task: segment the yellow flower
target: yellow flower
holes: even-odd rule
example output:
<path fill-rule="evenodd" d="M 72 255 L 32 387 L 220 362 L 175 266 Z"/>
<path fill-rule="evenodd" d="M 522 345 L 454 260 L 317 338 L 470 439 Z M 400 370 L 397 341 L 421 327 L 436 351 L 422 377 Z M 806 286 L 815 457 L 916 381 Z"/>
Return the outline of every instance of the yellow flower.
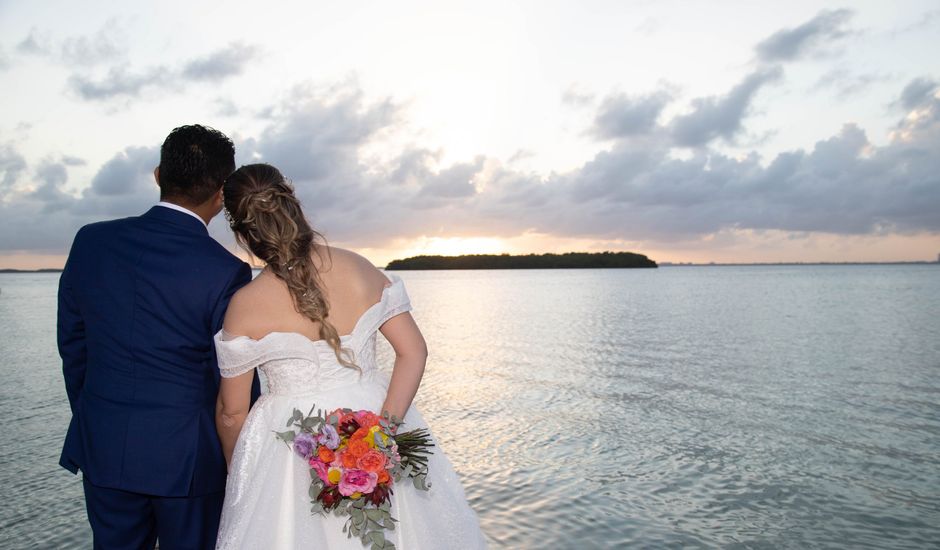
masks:
<path fill-rule="evenodd" d="M 369 429 L 369 436 L 367 437 L 367 441 L 372 448 L 376 447 L 375 441 L 374 434 L 379 433 L 383 443 L 388 444 L 388 437 L 383 431 L 381 426 L 376 425 Z"/>
<path fill-rule="evenodd" d="M 354 492 L 351 496 L 350 494 L 350 498 L 356 500 L 354 499 L 358 499 L 363 495 L 359 492 Z"/>
<path fill-rule="evenodd" d="M 339 468 L 331 467 L 328 471 L 328 479 L 330 483 L 334 484 L 338 484 L 341 478 L 341 471 Z"/>

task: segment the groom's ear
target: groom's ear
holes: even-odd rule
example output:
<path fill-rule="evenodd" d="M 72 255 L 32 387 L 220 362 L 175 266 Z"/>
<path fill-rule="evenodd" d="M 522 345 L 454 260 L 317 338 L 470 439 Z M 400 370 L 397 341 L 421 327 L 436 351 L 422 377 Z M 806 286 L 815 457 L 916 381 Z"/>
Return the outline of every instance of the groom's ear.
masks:
<path fill-rule="evenodd" d="M 154 169 L 153 173 L 154 179 L 158 186 L 160 185 L 160 180 L 159 175 L 160 169 L 159 165 Z"/>

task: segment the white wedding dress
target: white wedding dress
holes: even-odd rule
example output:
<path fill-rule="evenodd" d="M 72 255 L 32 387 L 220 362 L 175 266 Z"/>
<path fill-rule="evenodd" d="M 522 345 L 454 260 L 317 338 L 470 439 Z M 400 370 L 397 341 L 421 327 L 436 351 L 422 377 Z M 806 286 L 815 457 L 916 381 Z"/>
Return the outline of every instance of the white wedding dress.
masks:
<path fill-rule="evenodd" d="M 275 431 L 283 431 L 295 407 L 307 414 L 313 405 L 326 411 L 340 407 L 378 411 L 384 402 L 388 380 L 376 367 L 375 352 L 377 330 L 387 319 L 412 309 L 402 280 L 390 274 L 391 284 L 384 289 L 381 299 L 361 316 L 351 334 L 341 337 L 342 345 L 353 352 L 361 372 L 339 364 L 331 347 L 323 341 L 312 341 L 300 333 L 274 332 L 257 341 L 244 336 L 227 339 L 221 331 L 214 337 L 222 376 L 233 377 L 257 367 L 264 373 L 268 388 L 251 409 L 236 444 L 230 469 L 217 544 L 217 549 L 306 549 L 317 550 L 360 549 L 364 546 L 358 537 L 348 538 L 342 530 L 346 517 L 312 515 L 309 495 L 310 469 L 284 442 L 275 438 Z M 468 504 L 463 489 L 453 467 L 438 445 L 428 463 L 430 491 L 416 490 L 408 479 L 395 484 L 391 501 L 392 516 L 398 520 L 394 531 L 385 531 L 386 538 L 400 550 L 423 549 L 472 549 L 486 547 L 477 517 Z M 405 414 L 403 430 L 428 427 L 414 406 Z"/>

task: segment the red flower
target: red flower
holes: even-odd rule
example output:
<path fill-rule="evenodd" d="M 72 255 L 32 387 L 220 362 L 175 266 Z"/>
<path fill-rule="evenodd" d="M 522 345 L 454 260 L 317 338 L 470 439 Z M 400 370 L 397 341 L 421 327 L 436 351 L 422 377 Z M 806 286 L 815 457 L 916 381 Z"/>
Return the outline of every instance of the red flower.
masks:
<path fill-rule="evenodd" d="M 391 488 L 386 485 L 377 485 L 370 494 L 365 495 L 365 498 L 375 506 L 379 506 L 387 500 L 392 493 Z"/>
<path fill-rule="evenodd" d="M 339 505 L 343 497 L 336 486 L 332 486 L 330 487 L 324 487 L 318 495 L 317 500 L 321 502 L 325 510 L 329 511 Z"/>
<path fill-rule="evenodd" d="M 338 431 L 343 435 L 350 436 L 354 434 L 360 427 L 359 423 L 353 418 L 349 418 L 340 422 Z"/>
<path fill-rule="evenodd" d="M 374 426 L 379 425 L 380 421 L 380 417 L 374 413 L 370 411 L 365 410 L 361 410 L 354 414 L 355 418 L 361 426 L 366 428 L 370 428 Z"/>

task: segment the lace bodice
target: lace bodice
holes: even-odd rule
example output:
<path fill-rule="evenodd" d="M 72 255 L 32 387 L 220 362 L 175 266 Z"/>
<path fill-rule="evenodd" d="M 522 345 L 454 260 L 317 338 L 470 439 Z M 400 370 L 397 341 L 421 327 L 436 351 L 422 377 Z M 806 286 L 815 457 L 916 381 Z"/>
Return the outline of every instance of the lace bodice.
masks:
<path fill-rule="evenodd" d="M 347 367 L 339 363 L 332 348 L 323 340 L 312 340 L 297 332 L 273 332 L 258 340 L 243 336 L 232 337 L 220 330 L 214 337 L 220 372 L 223 377 L 235 377 L 257 367 L 264 372 L 269 394 L 282 395 L 301 394 L 326 390 L 348 384 L 373 379 L 376 373 L 375 350 L 377 330 L 389 319 L 412 309 L 403 283 L 398 276 L 387 274 L 391 282 L 384 290 L 379 301 L 366 310 L 358 320 L 351 333 L 340 337 L 342 346 L 352 352 L 354 362 L 362 371 Z"/>

